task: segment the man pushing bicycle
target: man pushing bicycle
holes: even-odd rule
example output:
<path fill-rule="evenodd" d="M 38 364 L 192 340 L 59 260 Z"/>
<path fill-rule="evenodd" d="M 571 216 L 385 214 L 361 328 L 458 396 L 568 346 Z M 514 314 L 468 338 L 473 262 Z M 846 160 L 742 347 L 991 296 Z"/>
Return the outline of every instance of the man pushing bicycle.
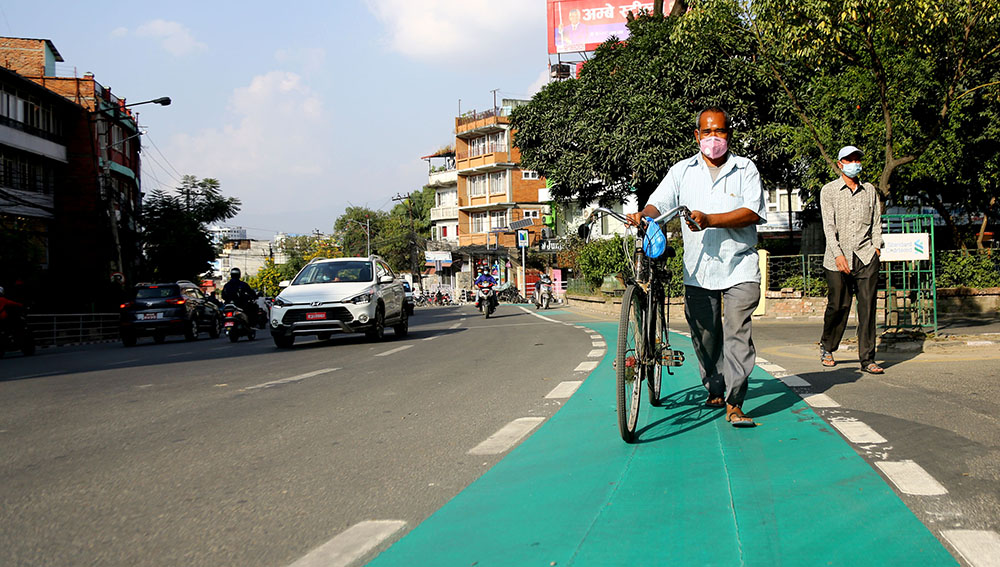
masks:
<path fill-rule="evenodd" d="M 760 274 L 756 249 L 757 237 L 756 225 L 766 223 L 766 203 L 757 168 L 751 160 L 730 154 L 728 144 L 732 131 L 728 114 L 720 108 L 710 107 L 697 114 L 695 134 L 701 153 L 676 163 L 649 198 L 648 203 L 642 211 L 627 216 L 634 225 L 643 217 L 658 217 L 661 211 L 683 204 L 691 209 L 690 219 L 682 229 L 684 245 L 685 314 L 691 333 L 692 343 L 698 358 L 702 381 L 708 392 L 706 406 L 714 408 L 726 407 L 726 419 L 735 427 L 755 427 L 755 422 L 741 410 L 748 387 L 748 378 L 755 364 L 756 354 L 751 334 L 751 316 L 760 301 Z"/>

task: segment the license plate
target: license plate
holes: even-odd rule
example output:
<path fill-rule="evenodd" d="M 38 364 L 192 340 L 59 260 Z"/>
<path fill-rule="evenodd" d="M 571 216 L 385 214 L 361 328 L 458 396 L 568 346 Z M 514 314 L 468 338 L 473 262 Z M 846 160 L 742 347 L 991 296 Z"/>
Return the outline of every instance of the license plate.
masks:
<path fill-rule="evenodd" d="M 234 322 L 226 322 L 224 325 L 224 327 L 232 327 L 234 326 Z"/>
<path fill-rule="evenodd" d="M 159 312 L 151 313 L 137 314 L 137 318 L 143 320 L 151 320 L 158 319 L 162 318 L 163 313 Z"/>
<path fill-rule="evenodd" d="M 326 319 L 327 314 L 324 312 L 310 312 L 306 314 L 306 320 L 322 320 Z"/>

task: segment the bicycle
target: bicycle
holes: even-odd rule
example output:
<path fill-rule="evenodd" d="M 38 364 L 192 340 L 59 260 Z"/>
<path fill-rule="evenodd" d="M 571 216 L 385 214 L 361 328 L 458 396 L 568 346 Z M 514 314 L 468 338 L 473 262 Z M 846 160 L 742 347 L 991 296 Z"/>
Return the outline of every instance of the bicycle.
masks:
<path fill-rule="evenodd" d="M 631 273 L 623 274 L 626 286 L 622 299 L 616 355 L 614 361 L 616 376 L 616 405 L 619 429 L 622 439 L 629 444 L 635 441 L 643 381 L 647 384 L 651 406 L 660 406 L 663 368 L 667 368 L 668 375 L 672 375 L 670 368 L 684 364 L 684 352 L 670 348 L 669 339 L 669 307 L 666 303 L 665 286 L 672 274 L 663 261 L 675 255 L 675 251 L 666 242 L 660 224 L 678 215 L 698 227 L 688 208 L 682 205 L 664 213 L 655 219 L 646 217 L 646 224 L 635 227 L 634 244 L 625 239 L 626 255 L 632 256 Z M 579 236 L 585 240 L 589 237 L 590 227 L 600 213 L 614 217 L 629 226 L 628 217 L 600 206 L 593 211 L 584 224 L 579 227 Z M 630 254 L 628 248 L 631 244 L 633 249 Z"/>

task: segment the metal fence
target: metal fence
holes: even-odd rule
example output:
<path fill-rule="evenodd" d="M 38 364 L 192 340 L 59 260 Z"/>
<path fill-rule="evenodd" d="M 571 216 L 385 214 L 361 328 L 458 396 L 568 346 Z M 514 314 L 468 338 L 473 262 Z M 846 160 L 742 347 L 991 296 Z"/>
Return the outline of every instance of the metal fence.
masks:
<path fill-rule="evenodd" d="M 806 255 L 768 256 L 767 264 L 768 276 L 768 291 L 779 291 L 783 289 L 790 289 L 803 292 L 808 296 L 825 296 L 827 288 L 825 275 L 822 264 L 824 259 L 822 254 Z"/>
<path fill-rule="evenodd" d="M 34 336 L 36 344 L 40 346 L 55 346 L 106 340 L 115 340 L 119 338 L 119 313 L 90 313 L 88 314 L 29 314 L 28 323 Z"/>

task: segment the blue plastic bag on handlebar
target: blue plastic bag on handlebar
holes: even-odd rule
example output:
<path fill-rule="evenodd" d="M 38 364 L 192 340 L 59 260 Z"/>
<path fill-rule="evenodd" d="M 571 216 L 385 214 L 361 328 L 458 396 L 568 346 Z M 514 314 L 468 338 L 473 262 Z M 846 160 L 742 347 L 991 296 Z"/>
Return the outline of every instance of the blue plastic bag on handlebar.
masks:
<path fill-rule="evenodd" d="M 648 216 L 644 218 L 648 221 L 645 230 L 645 235 L 643 241 L 643 251 L 646 256 L 651 259 L 656 259 L 663 255 L 667 245 L 665 236 L 661 228 L 652 218 Z"/>

